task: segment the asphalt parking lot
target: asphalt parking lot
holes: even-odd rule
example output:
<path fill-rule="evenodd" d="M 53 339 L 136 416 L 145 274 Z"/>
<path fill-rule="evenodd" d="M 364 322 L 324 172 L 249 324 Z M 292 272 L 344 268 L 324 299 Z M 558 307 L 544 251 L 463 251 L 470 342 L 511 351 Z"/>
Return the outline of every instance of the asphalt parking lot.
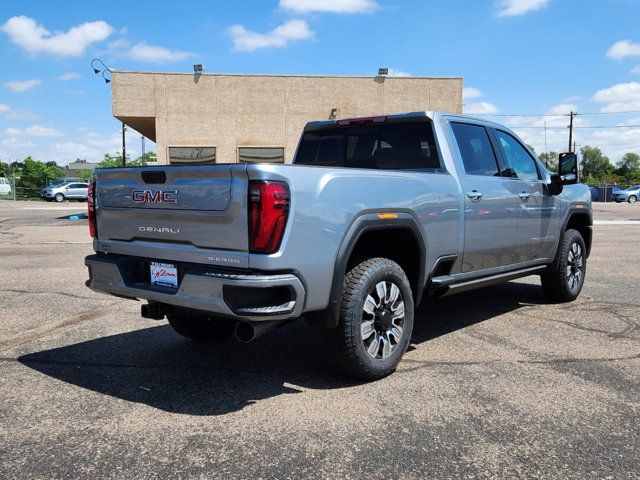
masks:
<path fill-rule="evenodd" d="M 315 477 L 344 478 L 515 478 L 638 478 L 640 470 L 640 204 L 596 204 L 594 244 L 583 293 L 575 303 L 560 305 L 548 304 L 535 277 L 425 303 L 419 308 L 412 345 L 396 374 L 375 383 L 361 384 L 338 376 L 325 367 L 316 331 L 297 321 L 244 346 L 232 341 L 212 346 L 196 345 L 176 335 L 166 323 L 140 319 L 138 303 L 93 293 L 85 287 L 84 256 L 92 251 L 85 222 L 64 219 L 84 206 L 0 201 L 0 478 L 156 477 L 283 478 Z"/>

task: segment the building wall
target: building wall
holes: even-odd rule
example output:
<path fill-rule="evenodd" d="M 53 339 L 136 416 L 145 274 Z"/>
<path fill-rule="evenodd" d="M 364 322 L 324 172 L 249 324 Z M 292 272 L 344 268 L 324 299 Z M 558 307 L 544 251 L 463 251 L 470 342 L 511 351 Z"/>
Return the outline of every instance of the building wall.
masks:
<path fill-rule="evenodd" d="M 237 162 L 237 146 L 285 147 L 285 162 L 291 162 L 302 129 L 308 121 L 330 118 L 331 109 L 337 108 L 337 118 L 431 110 L 440 110 L 462 113 L 462 78 L 388 77 L 330 77 L 308 76 L 232 75 L 205 74 L 201 75 L 140 72 L 112 72 L 113 115 L 157 143 L 158 164 L 167 163 L 168 146 L 216 146 L 217 163 Z"/>

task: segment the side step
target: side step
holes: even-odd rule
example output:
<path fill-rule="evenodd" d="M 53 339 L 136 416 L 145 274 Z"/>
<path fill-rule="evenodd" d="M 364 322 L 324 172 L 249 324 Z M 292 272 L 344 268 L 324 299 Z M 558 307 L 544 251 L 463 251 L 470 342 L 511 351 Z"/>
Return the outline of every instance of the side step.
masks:
<path fill-rule="evenodd" d="M 456 282 L 455 277 L 450 275 L 435 277 L 431 280 L 430 289 L 435 293 L 444 296 L 462 292 L 496 284 L 523 277 L 528 276 L 545 269 L 546 264 L 522 269 L 505 272 L 484 277 Z"/>

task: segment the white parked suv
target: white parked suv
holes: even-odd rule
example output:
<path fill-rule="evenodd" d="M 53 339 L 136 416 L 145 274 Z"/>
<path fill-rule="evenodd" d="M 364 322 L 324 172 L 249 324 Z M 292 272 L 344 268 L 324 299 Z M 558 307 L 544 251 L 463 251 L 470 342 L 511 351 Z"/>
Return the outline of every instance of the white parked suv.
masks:
<path fill-rule="evenodd" d="M 11 187 L 9 182 L 8 179 L 4 178 L 0 178 L 0 195 L 9 195 L 11 192 Z"/>

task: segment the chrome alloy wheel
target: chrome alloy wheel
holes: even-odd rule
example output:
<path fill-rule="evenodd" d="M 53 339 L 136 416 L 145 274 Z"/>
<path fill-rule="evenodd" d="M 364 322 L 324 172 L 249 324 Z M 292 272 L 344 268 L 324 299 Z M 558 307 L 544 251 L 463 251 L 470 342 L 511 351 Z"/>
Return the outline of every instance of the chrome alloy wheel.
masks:
<path fill-rule="evenodd" d="M 582 248 L 580 244 L 575 241 L 571 246 L 568 255 L 566 274 L 568 286 L 573 289 L 580 284 L 583 274 L 583 268 L 584 262 Z"/>
<path fill-rule="evenodd" d="M 405 307 L 401 292 L 397 285 L 389 281 L 380 281 L 367 296 L 364 303 L 361 327 L 361 340 L 370 356 L 376 359 L 386 359 L 399 345 L 402 335 L 405 316 Z"/>

